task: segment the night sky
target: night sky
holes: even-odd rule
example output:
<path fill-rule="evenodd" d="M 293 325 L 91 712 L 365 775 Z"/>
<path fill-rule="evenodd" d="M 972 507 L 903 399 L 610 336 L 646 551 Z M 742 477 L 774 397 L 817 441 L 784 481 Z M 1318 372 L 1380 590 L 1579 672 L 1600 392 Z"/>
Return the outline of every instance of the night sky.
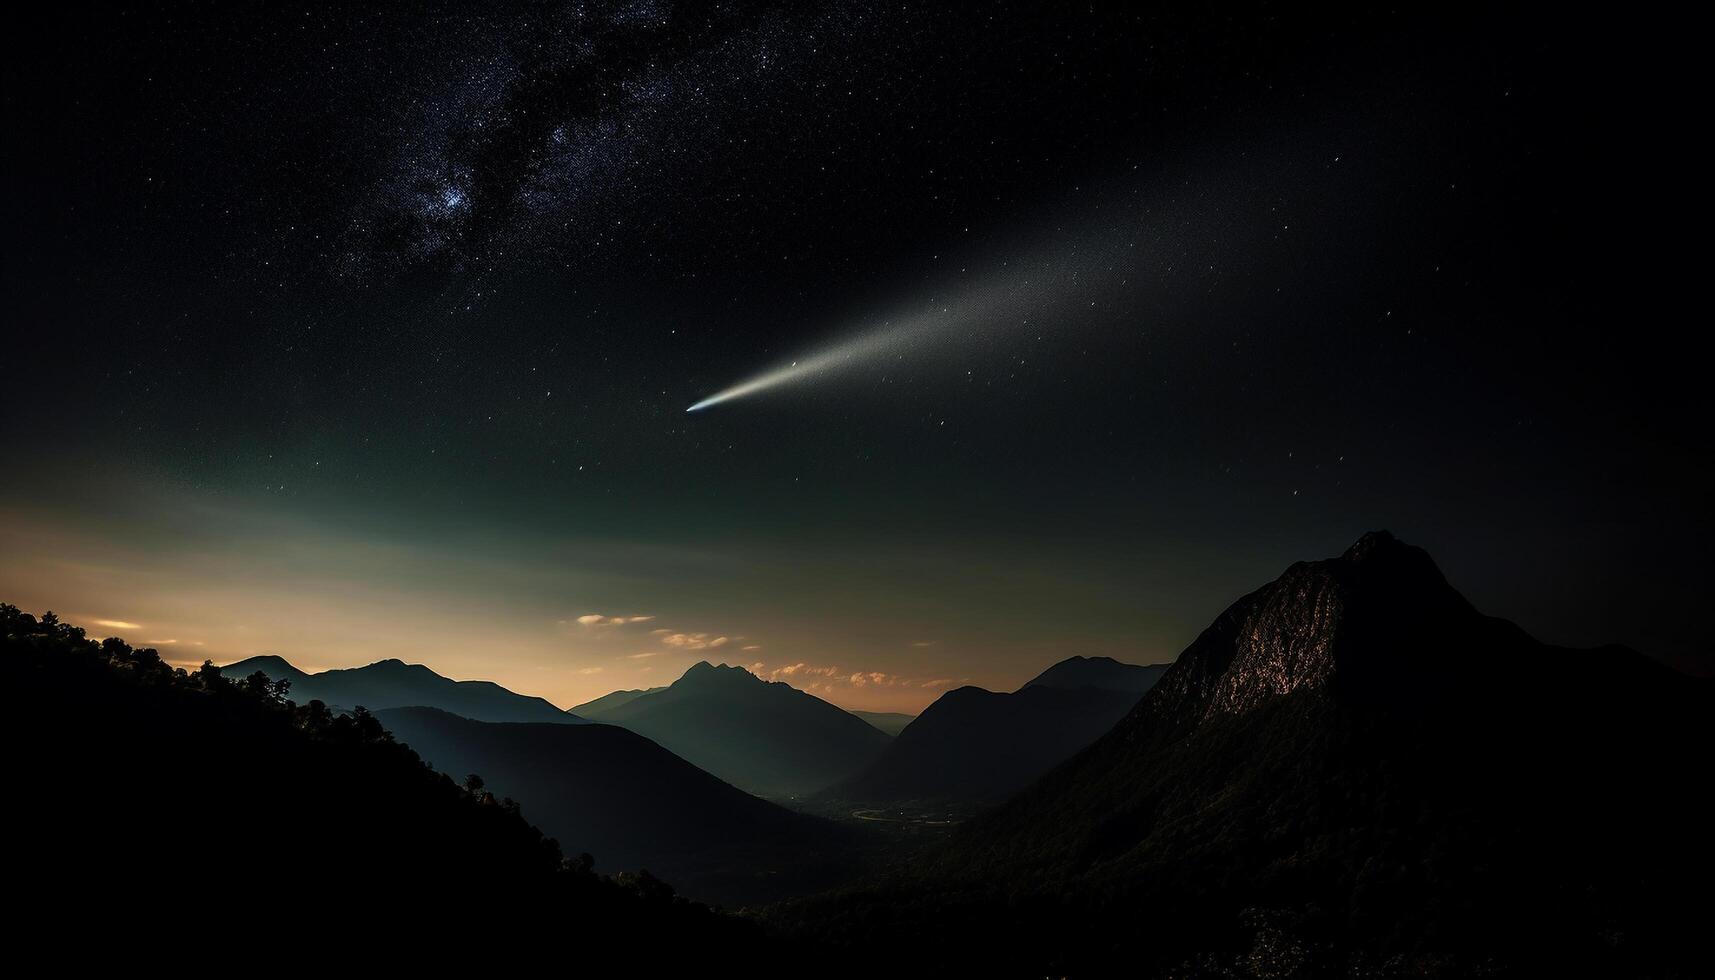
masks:
<path fill-rule="evenodd" d="M 1378 526 L 1429 549 L 1474 603 L 1556 643 L 1621 642 L 1700 673 L 1715 669 L 1709 630 L 1712 474 L 1697 205 L 1688 59 L 1644 51 L 1605 23 L 1379 12 L 1335 19 L 1269 5 L 1216 14 L 1139 13 L 1138 5 L 633 4 L 370 10 L 293 5 L 106 6 L 19 24 L 5 42 L 4 388 L 0 388 L 0 599 L 149 644 L 181 663 L 274 651 L 309 670 L 397 657 L 571 704 L 613 689 L 665 684 L 698 659 L 743 663 L 851 707 L 914 710 L 961 682 L 1008 690 L 1072 653 L 1168 661 L 1225 605 L 1297 560 L 1329 556 Z M 826 369 L 689 414 L 687 407 L 797 361 Z"/>

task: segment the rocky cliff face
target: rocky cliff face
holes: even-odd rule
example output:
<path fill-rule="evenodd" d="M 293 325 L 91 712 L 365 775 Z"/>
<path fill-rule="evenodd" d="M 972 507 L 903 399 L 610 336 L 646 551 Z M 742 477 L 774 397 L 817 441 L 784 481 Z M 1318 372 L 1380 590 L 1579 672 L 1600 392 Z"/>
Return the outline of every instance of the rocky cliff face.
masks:
<path fill-rule="evenodd" d="M 1164 725 L 1184 733 L 1215 717 L 1240 715 L 1292 693 L 1319 694 L 1356 698 L 1401 698 L 1410 703 L 1449 682 L 1446 660 L 1471 650 L 1535 644 L 1514 626 L 1483 616 L 1449 585 L 1427 552 L 1397 540 L 1385 530 L 1368 533 L 1339 557 L 1292 565 L 1275 581 L 1235 602 L 1179 657 L 1135 713 L 1152 728 Z"/>

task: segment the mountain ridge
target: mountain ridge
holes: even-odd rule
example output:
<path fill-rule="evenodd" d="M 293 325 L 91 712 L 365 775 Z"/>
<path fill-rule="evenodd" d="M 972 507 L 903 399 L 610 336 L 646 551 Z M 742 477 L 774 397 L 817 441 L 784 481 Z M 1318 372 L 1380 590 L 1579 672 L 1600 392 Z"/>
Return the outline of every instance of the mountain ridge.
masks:
<path fill-rule="evenodd" d="M 665 690 L 665 685 L 650 688 L 618 690 L 567 709 L 568 713 L 587 720 L 599 722 L 604 720 L 607 713 L 641 696 Z"/>
<path fill-rule="evenodd" d="M 240 678 L 258 670 L 275 680 L 284 679 L 290 682 L 288 697 L 303 705 L 315 699 L 342 710 L 363 707 L 376 711 L 396 707 L 421 706 L 438 708 L 479 721 L 537 721 L 581 725 L 585 720 L 565 712 L 543 698 L 519 694 L 489 680 L 450 680 L 423 664 L 410 664 L 393 657 L 355 668 L 337 668 L 314 673 L 303 672 L 278 655 L 260 655 L 219 667 L 223 676 Z"/>

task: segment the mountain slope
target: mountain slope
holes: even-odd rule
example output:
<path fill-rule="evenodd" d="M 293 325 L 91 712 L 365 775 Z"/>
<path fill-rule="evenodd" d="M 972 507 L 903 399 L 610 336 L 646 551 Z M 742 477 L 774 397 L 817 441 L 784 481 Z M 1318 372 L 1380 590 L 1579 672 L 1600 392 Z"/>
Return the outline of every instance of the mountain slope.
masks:
<path fill-rule="evenodd" d="M 240 912 L 251 924 L 204 930 L 196 956 L 234 961 L 257 952 L 257 930 L 278 930 L 267 943 L 275 954 L 323 955 L 333 949 L 314 937 L 335 909 L 360 917 L 365 926 L 340 939 L 341 954 L 412 962 L 432 947 L 399 939 L 440 920 L 507 938 L 511 949 L 561 952 L 566 921 L 629 949 L 670 934 L 684 946 L 654 951 L 652 961 L 683 973 L 712 954 L 769 966 L 756 929 L 679 899 L 653 878 L 608 879 L 563 861 L 559 847 L 498 799 L 465 791 L 390 738 L 372 715 L 341 715 L 283 702 L 271 686 L 229 681 L 212 668 L 187 674 L 116 638 L 91 643 L 80 630 L 0 604 L 0 736 L 17 793 L 8 809 L 9 828 L 23 842 L 8 855 L 7 881 L 37 902 L 14 910 L 13 924 L 43 943 L 116 943 L 130 964 L 183 964 L 184 944 L 163 940 L 159 916 L 117 911 L 151 909 L 219 921 Z M 433 955 L 444 961 L 472 955 L 468 946 L 433 943 Z M 89 917 L 67 909 L 114 909 L 96 932 Z"/>
<path fill-rule="evenodd" d="M 665 690 L 640 696 L 606 713 L 607 721 L 646 736 L 695 765 L 748 792 L 770 798 L 800 797 L 821 789 L 853 773 L 876 758 L 890 741 L 888 736 L 844 710 L 780 682 L 764 682 L 742 668 L 700 662 Z"/>
<path fill-rule="evenodd" d="M 847 941 L 890 940 L 929 949 L 1011 940 L 1008 963 L 1062 973 L 1169 972 L 1230 976 L 1425 975 L 1691 975 L 1711 864 L 1707 828 L 1715 817 L 1702 791 L 1713 699 L 1708 686 L 1619 648 L 1578 651 L 1541 645 L 1512 624 L 1481 615 L 1450 587 L 1427 554 L 1378 531 L 1333 560 L 1301 563 L 1223 612 L 1109 734 L 1005 806 L 963 828 L 908 886 L 853 899 L 840 921 L 862 923 Z M 923 935 L 915 921 L 972 923 L 963 935 Z"/>
<path fill-rule="evenodd" d="M 606 720 L 608 713 L 642 696 L 665 690 L 665 686 L 652 688 L 615 691 L 566 710 L 570 713 L 585 720 L 600 722 Z"/>
<path fill-rule="evenodd" d="M 603 724 L 487 723 L 468 720 L 436 709 L 412 707 L 378 711 L 380 722 L 437 769 L 461 781 L 466 773 L 481 774 L 489 791 L 517 801 L 532 820 L 571 852 L 591 852 L 603 870 L 651 870 L 694 897 L 739 904 L 779 896 L 781 872 L 818 859 L 841 836 L 831 824 L 787 810 L 732 787 L 634 732 Z"/>
<path fill-rule="evenodd" d="M 876 728 L 891 736 L 896 736 L 908 726 L 917 716 L 903 713 L 855 711 L 849 712 L 862 719 Z"/>
<path fill-rule="evenodd" d="M 1106 658 L 1074 657 L 1056 664 L 1011 695 L 968 686 L 947 692 L 904 729 L 874 764 L 855 777 L 830 789 L 828 795 L 848 800 L 881 801 L 921 800 L 999 803 L 1104 734 L 1162 674 L 1166 666 L 1133 666 Z"/>
<path fill-rule="evenodd" d="M 547 722 L 579 725 L 584 719 L 568 714 L 542 698 L 521 695 L 488 681 L 456 681 L 437 674 L 426 666 L 389 659 L 357 668 L 329 670 L 313 674 L 302 672 L 278 656 L 257 656 L 219 668 L 224 676 L 239 679 L 259 670 L 273 680 L 290 680 L 289 698 L 301 705 L 317 699 L 334 708 L 348 709 L 360 706 L 376 711 L 393 707 L 422 706 L 435 707 L 470 719 L 498 722 Z"/>

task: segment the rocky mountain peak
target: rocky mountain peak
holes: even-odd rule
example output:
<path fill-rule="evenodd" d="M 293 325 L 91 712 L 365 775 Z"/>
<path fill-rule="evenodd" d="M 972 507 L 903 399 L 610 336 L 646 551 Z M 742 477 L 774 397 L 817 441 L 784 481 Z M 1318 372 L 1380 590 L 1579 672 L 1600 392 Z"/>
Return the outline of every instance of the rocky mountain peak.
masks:
<path fill-rule="evenodd" d="M 703 685 L 728 685 L 760 681 L 742 666 L 724 664 L 713 665 L 706 661 L 700 661 L 687 670 L 676 684 Z"/>
<path fill-rule="evenodd" d="M 1187 723 L 1216 715 L 1244 713 L 1272 699 L 1307 689 L 1330 691 L 1337 682 L 1364 685 L 1398 683 L 1429 668 L 1435 656 L 1456 648 L 1460 632 L 1484 628 L 1485 621 L 1446 581 L 1430 556 L 1423 550 L 1402 542 L 1385 530 L 1365 534 L 1337 558 L 1294 564 L 1273 582 L 1235 602 L 1191 645 L 1148 698 L 1161 704 L 1158 710 Z"/>

